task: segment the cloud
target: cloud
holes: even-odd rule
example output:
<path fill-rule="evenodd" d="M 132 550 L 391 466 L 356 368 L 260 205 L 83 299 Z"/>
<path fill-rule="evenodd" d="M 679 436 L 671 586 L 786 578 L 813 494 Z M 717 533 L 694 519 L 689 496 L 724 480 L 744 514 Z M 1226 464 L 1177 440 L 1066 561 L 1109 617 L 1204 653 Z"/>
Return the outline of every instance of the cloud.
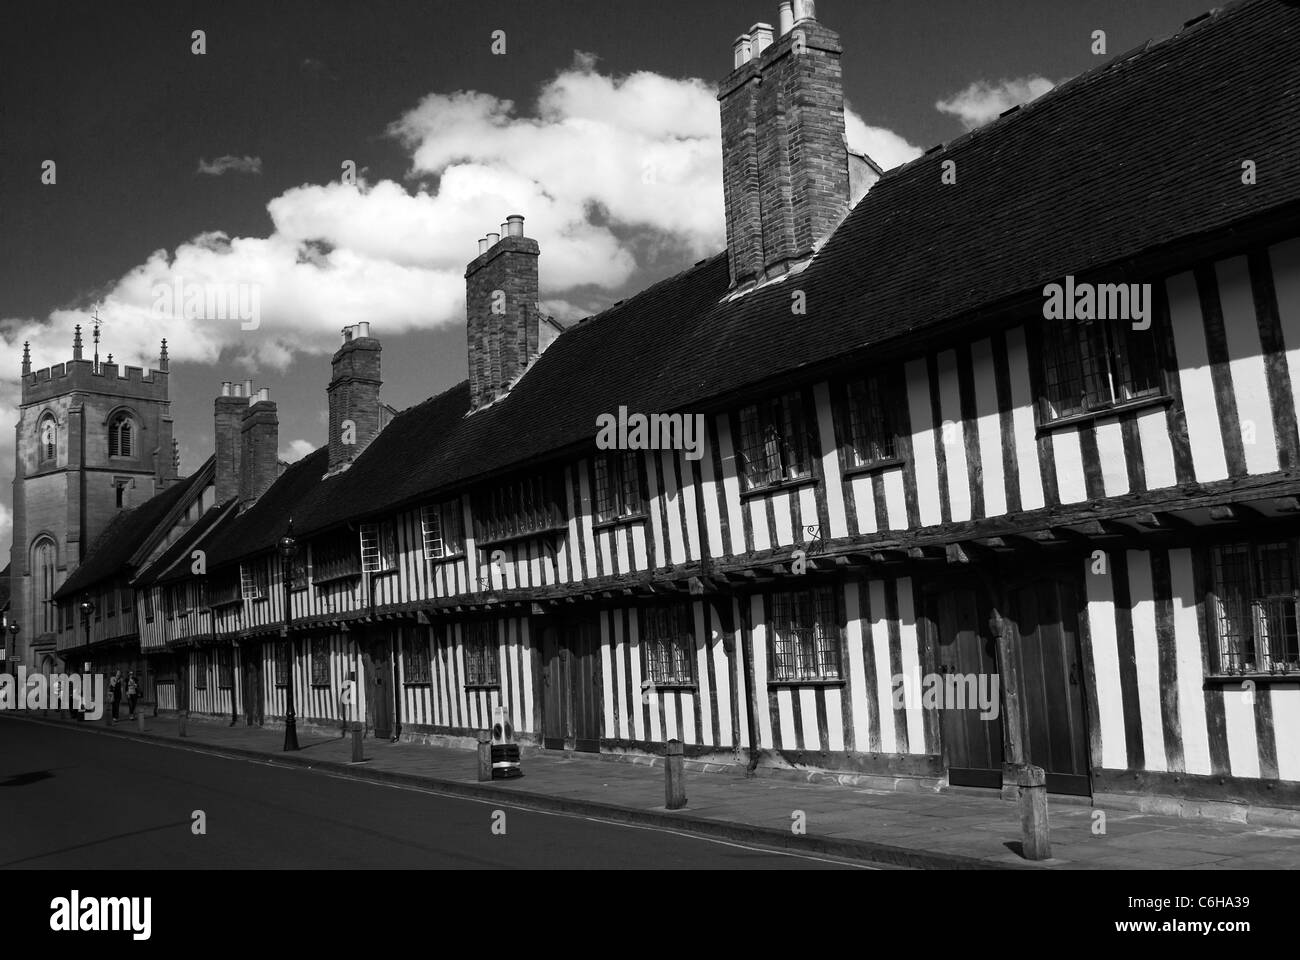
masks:
<path fill-rule="evenodd" d="M 370 320 L 378 337 L 465 324 L 465 265 L 477 254 L 477 241 L 515 212 L 526 216 L 526 232 L 542 246 L 541 300 L 567 323 L 595 313 L 643 279 L 723 250 L 725 243 L 718 106 L 712 82 L 640 71 L 623 76 L 601 74 L 592 56 L 582 55 L 543 84 L 528 107 L 481 92 L 430 93 L 386 127 L 410 152 L 406 181 L 306 184 L 286 190 L 266 203 L 273 229 L 264 237 L 238 237 L 214 228 L 196 234 L 170 249 L 159 249 L 95 294 L 118 363 L 156 367 L 160 340 L 167 337 L 172 361 L 220 366 L 223 375 L 253 375 L 261 368 L 284 370 L 302 353 L 327 355 L 336 348 L 340 327 Z M 0 356 L 16 357 L 30 339 L 34 370 L 68 360 L 73 324 L 89 325 L 89 301 L 56 308 L 45 317 L 0 319 Z M 157 308 L 165 291 L 175 288 L 256 292 L 260 321 L 252 328 L 230 313 Z M 848 143 L 889 169 L 922 151 L 888 129 L 870 126 L 850 108 L 846 113 Z M 0 383 L 0 460 L 12 464 L 17 384 Z M 261 158 L 228 155 L 198 164 L 200 174 L 260 173 Z M 300 65 L 307 75 L 328 74 L 328 67 L 309 58 Z M 285 451 L 292 457 L 308 452 L 306 441 L 293 441 Z"/>
<path fill-rule="evenodd" d="M 1053 88 L 1056 84 L 1040 75 L 1015 79 L 1004 79 L 996 83 L 985 81 L 975 81 L 964 90 L 945 100 L 936 101 L 935 107 L 940 111 L 956 116 L 969 131 L 996 118 L 1003 112 L 1015 106 L 1030 102 Z"/>
<path fill-rule="evenodd" d="M 296 462 L 314 451 L 318 446 L 304 439 L 294 439 L 279 451 L 279 459 L 291 463 Z"/>
<path fill-rule="evenodd" d="M 514 213 L 526 215 L 526 232 L 542 246 L 541 297 L 568 321 L 589 315 L 654 273 L 714 254 L 725 247 L 718 108 L 712 83 L 642 71 L 622 76 L 601 74 L 592 57 L 580 55 L 540 87 L 528 108 L 483 92 L 430 93 L 389 124 L 386 131 L 409 150 L 410 167 L 405 181 L 307 183 L 284 191 L 266 202 L 272 228 L 267 236 L 233 236 L 216 228 L 203 231 L 169 249 L 159 249 L 96 294 L 119 363 L 154 366 L 160 339 L 168 338 L 171 360 L 221 366 L 226 371 L 284 370 L 301 354 L 329 354 L 336 346 L 340 327 L 366 320 L 380 337 L 464 325 L 464 267 L 477 253 L 477 241 Z M 73 323 L 88 324 L 89 301 L 53 310 L 45 317 L 0 322 L 1 353 L 13 356 L 30 339 L 35 369 L 66 361 Z M 157 308 L 173 287 L 256 295 L 260 315 L 255 325 L 227 313 Z M 889 168 L 921 151 L 891 131 L 869 125 L 850 108 L 846 115 L 848 143 Z M 260 168 L 257 158 L 223 157 L 202 166 L 210 171 Z"/>
<path fill-rule="evenodd" d="M 210 162 L 201 157 L 196 173 L 215 176 L 220 176 L 228 172 L 261 174 L 262 162 L 260 158 L 245 156 L 241 158 L 231 155 L 225 155 Z"/>
<path fill-rule="evenodd" d="M 884 128 L 870 126 L 850 108 L 846 108 L 846 139 L 850 149 L 868 154 L 883 170 L 888 170 L 921 156 L 923 152 L 922 148 L 912 144 L 900 135 Z"/>

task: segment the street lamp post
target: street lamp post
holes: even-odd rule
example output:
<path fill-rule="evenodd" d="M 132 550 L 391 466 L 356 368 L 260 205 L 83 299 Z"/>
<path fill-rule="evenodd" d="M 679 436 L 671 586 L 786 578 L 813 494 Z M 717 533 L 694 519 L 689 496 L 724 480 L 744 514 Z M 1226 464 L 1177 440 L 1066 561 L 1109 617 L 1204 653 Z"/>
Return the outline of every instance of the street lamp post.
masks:
<path fill-rule="evenodd" d="M 20 625 L 16 622 L 10 622 L 7 629 L 13 640 L 13 650 L 7 653 L 7 659 L 12 660 L 17 660 L 17 649 L 18 635 L 20 631 Z M 8 673 L 8 663 L 0 665 L 0 673 Z"/>
<path fill-rule="evenodd" d="M 87 598 L 80 603 L 79 608 L 82 614 L 83 620 L 83 625 L 86 647 L 86 656 L 89 656 L 91 640 L 90 633 L 90 620 L 95 611 L 95 604 Z M 84 701 L 79 705 L 83 721 L 85 706 Z M 89 663 L 87 663 L 87 673 L 89 669 Z"/>
<path fill-rule="evenodd" d="M 293 560 L 297 557 L 298 544 L 291 534 L 292 524 L 290 522 L 290 531 L 278 541 L 278 551 L 282 561 L 284 628 L 283 627 L 285 641 L 289 646 L 289 670 L 286 706 L 286 725 L 283 751 L 296 751 L 300 749 L 297 737 L 294 692 L 294 668 L 296 661 L 295 641 L 290 630 L 291 610 L 291 584 Z"/>

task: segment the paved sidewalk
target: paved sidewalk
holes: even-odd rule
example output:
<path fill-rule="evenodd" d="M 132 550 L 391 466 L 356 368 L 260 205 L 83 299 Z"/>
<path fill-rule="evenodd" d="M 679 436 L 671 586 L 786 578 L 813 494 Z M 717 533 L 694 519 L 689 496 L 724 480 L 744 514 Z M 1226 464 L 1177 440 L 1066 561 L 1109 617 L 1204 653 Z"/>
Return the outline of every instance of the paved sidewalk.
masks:
<path fill-rule="evenodd" d="M 182 740 L 174 717 L 149 717 L 142 736 L 134 723 L 123 720 L 111 728 L 102 722 L 46 721 L 83 727 L 88 735 L 141 736 L 253 759 L 315 768 L 333 773 L 536 809 L 680 830 L 744 842 L 836 855 L 913 868 L 1300 869 L 1300 829 L 1184 819 L 1118 810 L 1106 812 L 1105 835 L 1093 835 L 1093 808 L 1079 802 L 1050 801 L 1052 860 L 1030 864 L 1018 855 L 1020 831 L 1017 805 L 998 798 L 957 793 L 928 794 L 889 792 L 830 784 L 799 783 L 764 777 L 746 778 L 740 771 L 686 773 L 687 808 L 681 811 L 665 810 L 663 766 L 541 751 L 524 754 L 522 779 L 478 783 L 475 751 L 364 739 L 365 762 L 351 764 L 351 740 L 300 731 L 300 753 L 282 753 L 283 729 L 250 728 L 191 718 Z M 799 810 L 803 813 L 807 835 L 796 835 L 792 828 Z"/>

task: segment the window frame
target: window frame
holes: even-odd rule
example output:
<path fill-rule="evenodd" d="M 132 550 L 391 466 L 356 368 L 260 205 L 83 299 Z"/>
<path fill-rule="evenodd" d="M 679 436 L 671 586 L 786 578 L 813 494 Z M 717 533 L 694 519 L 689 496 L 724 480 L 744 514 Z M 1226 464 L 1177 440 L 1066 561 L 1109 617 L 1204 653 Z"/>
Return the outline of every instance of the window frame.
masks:
<path fill-rule="evenodd" d="M 827 583 L 786 590 L 773 590 L 765 596 L 765 614 L 767 631 L 768 683 L 800 685 L 824 683 L 839 684 L 844 683 L 844 629 L 839 613 L 839 594 L 836 585 Z M 811 653 L 815 668 L 811 672 L 805 669 L 807 651 L 802 646 L 811 639 Z M 795 618 L 805 613 L 812 613 L 812 622 L 795 624 Z M 834 672 L 826 670 L 828 652 L 833 654 Z M 813 636 L 805 638 L 802 633 L 810 630 Z M 800 602 L 801 597 L 809 605 L 805 608 Z"/>
<path fill-rule="evenodd" d="M 818 480 L 819 446 L 809 411 L 815 415 L 815 402 L 802 387 L 771 395 L 738 408 L 734 416 L 735 455 L 742 496 Z M 760 461 L 755 454 L 759 449 L 764 453 Z"/>
<path fill-rule="evenodd" d="M 1049 428 L 1099 416 L 1131 406 L 1168 401 L 1171 396 L 1165 362 L 1165 350 L 1157 334 L 1158 324 L 1153 322 L 1147 331 L 1134 331 L 1130 322 L 1113 318 L 1065 321 L 1042 318 L 1037 329 L 1038 350 L 1036 404 L 1037 423 L 1040 428 Z M 1062 393 L 1071 384 L 1077 384 L 1082 393 L 1081 399 L 1066 408 Z M 1142 356 L 1135 348 L 1134 336 L 1150 336 L 1148 353 Z M 1089 380 L 1105 387 L 1108 396 L 1094 399 L 1089 393 Z M 1067 367 L 1073 367 L 1074 375 L 1066 379 L 1055 372 Z M 1150 380 L 1152 386 L 1141 388 L 1144 378 Z M 1085 343 L 1091 351 L 1086 357 L 1083 352 Z M 1148 366 L 1139 370 L 1138 361 Z M 1153 284 L 1153 296 L 1160 285 Z"/>
<path fill-rule="evenodd" d="M 500 640 L 497 620 L 470 620 L 462 624 L 462 642 L 465 665 L 465 689 L 499 688 L 500 684 L 500 669 L 499 654 Z M 475 647 L 481 648 L 476 654 Z"/>
<path fill-rule="evenodd" d="M 292 674 L 291 662 L 292 658 L 289 640 L 275 640 L 272 647 L 273 685 L 277 688 L 288 688 Z"/>
<path fill-rule="evenodd" d="M 428 639 L 419 628 L 408 628 L 401 631 L 400 642 L 402 661 L 402 678 L 404 686 L 432 686 L 432 665 Z"/>
<path fill-rule="evenodd" d="M 471 510 L 476 547 L 548 535 L 564 529 L 567 524 L 567 517 L 562 468 L 551 467 L 507 478 L 472 498 Z"/>
<path fill-rule="evenodd" d="M 269 590 L 269 574 L 267 561 L 265 557 L 246 561 L 240 561 L 239 567 L 240 587 L 240 599 L 246 601 L 267 601 Z"/>
<path fill-rule="evenodd" d="M 206 690 L 208 687 L 208 673 L 210 665 L 210 657 L 208 652 L 201 650 L 196 653 L 197 662 L 193 674 L 193 688 L 196 690 Z"/>
<path fill-rule="evenodd" d="M 39 419 L 37 425 L 38 463 L 42 465 L 57 464 L 59 435 L 58 426 L 58 417 L 53 413 L 47 410 Z M 47 444 L 44 436 L 47 426 L 52 429 L 52 440 Z"/>
<path fill-rule="evenodd" d="M 133 414 L 127 411 L 121 410 L 111 414 L 108 424 L 108 456 L 112 459 L 137 459 L 138 431 Z M 125 437 L 125 453 L 123 451 Z"/>
<path fill-rule="evenodd" d="M 696 687 L 695 645 L 697 641 L 693 603 L 688 602 L 646 605 L 640 609 L 640 645 L 642 649 L 642 663 L 643 689 Z"/>
<path fill-rule="evenodd" d="M 613 525 L 643 519 L 647 516 L 649 499 L 647 473 L 645 459 L 640 450 L 609 450 L 597 452 L 592 458 L 592 521 L 597 526 Z M 628 477 L 629 469 L 633 476 Z"/>
<path fill-rule="evenodd" d="M 1256 676 L 1283 677 L 1300 680 L 1300 544 L 1294 536 L 1272 540 L 1231 540 L 1213 544 L 1207 549 L 1208 585 L 1206 600 L 1206 616 L 1208 639 L 1206 677 L 1218 679 Z M 1262 586 L 1261 559 L 1265 551 L 1283 549 L 1288 566 L 1289 592 L 1266 593 Z M 1223 553 L 1230 550 L 1244 556 L 1245 593 L 1236 601 L 1240 608 L 1230 613 L 1229 589 L 1225 589 Z M 1281 604 L 1284 624 L 1281 639 L 1283 659 L 1272 657 L 1272 638 L 1260 628 L 1272 623 L 1271 618 L 1260 618 L 1265 604 Z M 1227 665 L 1229 646 L 1240 649 L 1233 657 L 1242 659 L 1235 669 Z M 1233 637 L 1225 635 L 1225 624 L 1231 619 L 1238 619 Z M 1289 618 L 1291 638 L 1288 642 L 1285 620 Z M 1286 657 L 1293 650 L 1294 657 Z"/>
<path fill-rule="evenodd" d="M 883 368 L 844 380 L 842 385 L 841 422 L 842 439 L 840 462 L 844 473 L 866 472 L 905 463 L 909 426 L 905 398 L 905 382 L 901 371 Z M 864 457 L 862 449 L 870 451 Z"/>
<path fill-rule="evenodd" d="M 330 646 L 328 638 L 316 637 L 310 639 L 310 664 L 311 672 L 310 680 L 312 688 L 328 688 L 331 684 L 331 667 Z"/>
<path fill-rule="evenodd" d="M 420 517 L 423 553 L 425 561 L 444 561 L 463 557 L 466 552 L 462 500 L 458 497 L 451 500 L 422 505 Z"/>

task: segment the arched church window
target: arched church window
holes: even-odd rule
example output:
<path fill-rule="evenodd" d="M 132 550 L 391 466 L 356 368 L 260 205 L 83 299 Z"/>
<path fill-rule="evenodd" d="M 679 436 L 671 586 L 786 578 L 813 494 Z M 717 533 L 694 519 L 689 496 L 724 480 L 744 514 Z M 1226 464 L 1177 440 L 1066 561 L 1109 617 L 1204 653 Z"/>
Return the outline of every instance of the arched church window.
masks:
<path fill-rule="evenodd" d="M 33 618 L 40 634 L 55 632 L 56 613 L 53 597 L 55 589 L 56 548 L 54 543 L 49 537 L 38 540 L 33 549 L 32 572 L 35 591 L 36 607 Z"/>
<path fill-rule="evenodd" d="M 123 412 L 115 415 L 112 419 L 109 426 L 109 456 L 114 457 L 134 457 L 135 433 L 135 426 L 133 420 L 129 414 Z"/>
<path fill-rule="evenodd" d="M 58 428 L 56 418 L 51 414 L 45 414 L 40 421 L 38 432 L 40 451 L 40 459 L 42 463 L 50 463 L 55 461 L 57 456 Z"/>

